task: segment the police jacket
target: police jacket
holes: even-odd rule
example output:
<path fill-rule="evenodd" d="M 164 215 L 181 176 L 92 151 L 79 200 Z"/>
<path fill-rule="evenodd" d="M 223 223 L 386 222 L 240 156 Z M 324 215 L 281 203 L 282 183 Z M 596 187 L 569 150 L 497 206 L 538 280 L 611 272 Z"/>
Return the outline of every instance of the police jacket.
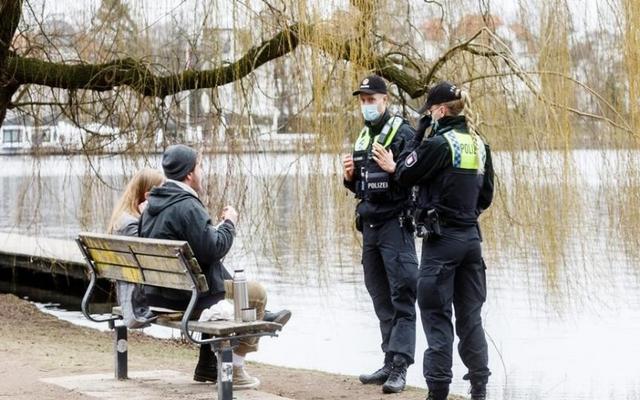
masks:
<path fill-rule="evenodd" d="M 442 225 L 461 226 L 476 226 L 479 214 L 489 207 L 493 199 L 494 177 L 490 149 L 479 137 L 469 134 L 465 116 L 447 116 L 440 119 L 435 130 L 429 138 L 421 142 L 413 141 L 398 159 L 395 174 L 397 182 L 405 187 L 418 186 L 417 206 L 419 210 L 436 209 Z M 480 171 L 480 162 L 484 162 L 484 171 Z M 479 149 L 480 157 L 476 154 Z"/>
<path fill-rule="evenodd" d="M 344 181 L 344 185 L 360 199 L 356 211 L 364 221 L 373 223 L 380 222 L 399 216 L 406 209 L 411 206 L 411 188 L 406 188 L 398 185 L 393 175 L 384 172 L 372 158 L 372 151 L 373 143 L 377 141 L 386 148 L 391 150 L 396 160 L 415 135 L 413 128 L 401 116 L 392 116 L 387 109 L 377 123 L 366 122 L 355 143 L 353 154 L 355 169 L 352 181 Z"/>
<path fill-rule="evenodd" d="M 232 222 L 228 220 L 217 227 L 213 226 L 210 216 L 201 201 L 195 196 L 171 182 L 167 182 L 163 185 L 152 189 L 148 198 L 148 205 L 142 215 L 140 223 L 140 237 L 187 241 L 204 273 L 212 295 L 224 293 L 224 280 L 232 278 L 222 264 L 221 260 L 231 248 L 235 233 L 235 228 Z M 171 290 L 165 290 L 158 294 L 171 298 Z"/>

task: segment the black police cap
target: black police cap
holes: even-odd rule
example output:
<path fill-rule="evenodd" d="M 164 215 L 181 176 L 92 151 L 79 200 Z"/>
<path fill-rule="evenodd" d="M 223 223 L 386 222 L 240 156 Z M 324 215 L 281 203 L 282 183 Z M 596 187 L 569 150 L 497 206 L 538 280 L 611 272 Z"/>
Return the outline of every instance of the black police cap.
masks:
<path fill-rule="evenodd" d="M 431 88 L 428 92 L 426 103 L 417 111 L 421 114 L 428 110 L 431 106 L 455 100 L 461 99 L 461 90 L 456 86 L 450 82 L 446 81 L 442 81 L 436 85 Z"/>
<path fill-rule="evenodd" d="M 374 94 L 378 93 L 383 94 L 387 94 L 387 87 L 386 83 L 383 78 L 377 75 L 370 75 L 361 81 L 359 88 L 353 92 L 353 96 L 356 96 L 362 93 L 370 94 Z"/>

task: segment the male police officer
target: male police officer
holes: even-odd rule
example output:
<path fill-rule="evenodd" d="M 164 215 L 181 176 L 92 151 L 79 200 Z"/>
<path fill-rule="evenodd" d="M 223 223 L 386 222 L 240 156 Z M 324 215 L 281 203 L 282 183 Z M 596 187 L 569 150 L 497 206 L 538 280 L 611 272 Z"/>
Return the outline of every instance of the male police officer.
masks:
<path fill-rule="evenodd" d="M 362 383 L 383 385 L 383 393 L 399 393 L 405 386 L 407 366 L 414 362 L 415 344 L 417 261 L 412 221 L 409 216 L 411 207 L 411 190 L 402 188 L 396 184 L 394 175 L 383 170 L 387 166 L 371 153 L 374 147 L 393 157 L 399 155 L 407 143 L 413 139 L 414 132 L 410 125 L 399 116 L 392 116 L 387 109 L 388 100 L 386 83 L 381 77 L 373 75 L 364 79 L 353 95 L 359 97 L 365 124 L 356 141 L 353 153 L 343 157 L 344 173 L 344 185 L 353 192 L 359 200 L 356 211 L 356 224 L 363 234 L 363 248 L 362 259 L 365 283 L 379 321 L 382 338 L 382 349 L 385 354 L 383 367 L 371 374 L 359 376 Z"/>
<path fill-rule="evenodd" d="M 423 326 L 429 346 L 424 355 L 424 374 L 429 390 L 428 400 L 446 400 L 452 376 L 452 348 L 453 344 L 452 305 L 455 310 L 457 333 L 460 339 L 458 349 L 463 362 L 469 371 L 464 378 L 471 381 L 471 400 L 485 400 L 487 383 L 490 372 L 488 368 L 487 344 L 482 326 L 481 309 L 486 297 L 485 265 L 482 258 L 478 217 L 491 204 L 493 196 L 493 171 L 489 148 L 468 124 L 468 120 L 460 114 L 468 103 L 468 95 L 446 80 L 429 90 L 424 110 L 429 113 L 421 119 L 416 138 L 399 157 L 397 167 L 386 153 L 379 153 L 391 166 L 399 183 L 407 187 L 419 185 L 417 226 L 424 227 L 422 257 L 418 281 L 418 298 Z M 420 141 L 433 118 L 431 136 L 426 141 Z"/>

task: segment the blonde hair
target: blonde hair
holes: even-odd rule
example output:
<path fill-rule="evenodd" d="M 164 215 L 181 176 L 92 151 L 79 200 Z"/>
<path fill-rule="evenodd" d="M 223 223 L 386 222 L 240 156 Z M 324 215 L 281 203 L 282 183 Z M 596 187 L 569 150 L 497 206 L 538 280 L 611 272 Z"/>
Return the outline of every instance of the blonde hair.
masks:
<path fill-rule="evenodd" d="M 160 171 L 149 168 L 145 168 L 136 173 L 127 185 L 124 192 L 118 201 L 112 213 L 107 232 L 111 234 L 119 228 L 120 219 L 126 213 L 136 218 L 140 217 L 138 206 L 146 200 L 145 194 L 156 186 L 160 186 L 165 180 L 164 176 Z"/>
<path fill-rule="evenodd" d="M 478 174 L 484 174 L 486 152 L 484 148 L 484 144 L 476 128 L 477 125 L 476 120 L 477 115 L 472 111 L 470 95 L 465 90 L 460 90 L 460 99 L 442 103 L 446 109 L 446 115 L 456 116 L 464 112 L 466 119 L 469 132 L 474 140 L 478 164 Z"/>

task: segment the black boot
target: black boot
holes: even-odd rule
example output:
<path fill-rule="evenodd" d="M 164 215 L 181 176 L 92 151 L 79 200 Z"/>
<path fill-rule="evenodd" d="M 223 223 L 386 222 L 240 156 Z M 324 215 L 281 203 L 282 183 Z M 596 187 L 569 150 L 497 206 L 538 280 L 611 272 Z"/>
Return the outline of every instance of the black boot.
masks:
<path fill-rule="evenodd" d="M 486 383 L 481 382 L 479 383 L 473 383 L 472 381 L 470 392 L 471 396 L 471 400 L 486 400 Z"/>
<path fill-rule="evenodd" d="M 194 380 L 200 382 L 217 382 L 217 359 L 209 344 L 204 344 L 200 346 L 199 358 L 194 373 Z M 205 339 L 205 334 L 203 334 L 203 339 Z"/>
<path fill-rule="evenodd" d="M 378 370 L 370 374 L 364 374 L 359 376 L 359 380 L 364 384 L 373 384 L 380 385 L 384 384 L 387 380 L 391 372 L 392 367 L 390 362 L 385 362 L 384 366 Z"/>
<path fill-rule="evenodd" d="M 429 390 L 428 396 L 427 396 L 426 400 L 446 400 L 448 396 L 449 390 L 448 388 L 444 389 L 439 389 Z"/>
<path fill-rule="evenodd" d="M 399 393 L 404 390 L 406 383 L 406 376 L 408 364 L 404 357 L 399 354 L 395 354 L 393 360 L 392 368 L 388 378 L 382 387 L 383 393 Z"/>

